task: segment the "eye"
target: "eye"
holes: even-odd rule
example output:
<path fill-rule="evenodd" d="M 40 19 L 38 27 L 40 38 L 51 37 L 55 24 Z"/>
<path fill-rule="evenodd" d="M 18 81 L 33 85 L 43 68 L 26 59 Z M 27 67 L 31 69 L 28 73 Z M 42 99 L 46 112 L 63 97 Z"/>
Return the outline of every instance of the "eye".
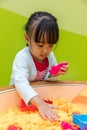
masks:
<path fill-rule="evenodd" d="M 40 48 L 44 46 L 42 45 L 38 45 Z"/>
<path fill-rule="evenodd" d="M 43 44 L 38 44 L 38 48 L 39 46 L 40 48 L 44 46 Z"/>

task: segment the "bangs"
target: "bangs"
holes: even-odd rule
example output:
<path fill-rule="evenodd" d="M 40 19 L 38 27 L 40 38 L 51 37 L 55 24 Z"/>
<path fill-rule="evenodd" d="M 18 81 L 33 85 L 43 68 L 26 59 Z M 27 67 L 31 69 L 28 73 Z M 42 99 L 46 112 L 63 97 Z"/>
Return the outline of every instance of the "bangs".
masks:
<path fill-rule="evenodd" d="M 43 43 L 54 44 L 58 41 L 59 37 L 59 30 L 57 25 L 58 24 L 53 21 L 48 20 L 50 19 L 44 19 L 46 20 L 42 19 L 38 25 L 35 30 L 35 42 L 38 43 Z"/>

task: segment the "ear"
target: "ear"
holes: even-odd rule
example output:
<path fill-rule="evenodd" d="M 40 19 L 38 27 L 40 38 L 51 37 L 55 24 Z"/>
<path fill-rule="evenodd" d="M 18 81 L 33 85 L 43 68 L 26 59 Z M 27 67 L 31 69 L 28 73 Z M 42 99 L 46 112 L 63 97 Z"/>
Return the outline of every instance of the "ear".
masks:
<path fill-rule="evenodd" d="M 25 33 L 24 35 L 26 43 L 29 44 L 29 36 Z"/>

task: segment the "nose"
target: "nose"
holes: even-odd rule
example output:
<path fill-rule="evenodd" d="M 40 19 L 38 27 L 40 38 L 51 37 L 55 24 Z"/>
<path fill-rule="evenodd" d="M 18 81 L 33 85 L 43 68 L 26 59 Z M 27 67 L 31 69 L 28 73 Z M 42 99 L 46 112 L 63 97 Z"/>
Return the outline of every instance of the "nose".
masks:
<path fill-rule="evenodd" d="M 48 48 L 43 48 L 42 52 L 43 54 L 47 54 L 48 52 Z"/>

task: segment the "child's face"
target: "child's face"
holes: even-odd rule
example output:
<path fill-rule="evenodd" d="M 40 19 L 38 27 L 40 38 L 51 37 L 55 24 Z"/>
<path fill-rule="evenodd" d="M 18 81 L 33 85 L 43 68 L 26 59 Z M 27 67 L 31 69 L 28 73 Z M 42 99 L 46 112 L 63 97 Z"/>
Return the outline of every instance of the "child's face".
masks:
<path fill-rule="evenodd" d="M 41 43 L 37 43 L 32 40 L 32 38 L 30 41 L 28 35 L 25 34 L 25 39 L 27 43 L 29 46 L 30 51 L 31 53 L 37 60 L 42 61 L 49 55 L 53 48 L 53 45 L 55 44 Z"/>
<path fill-rule="evenodd" d="M 29 45 L 29 46 L 31 53 L 37 60 L 42 61 L 49 55 L 52 50 L 53 46 L 53 44 L 43 43 L 39 43 L 31 42 Z"/>

